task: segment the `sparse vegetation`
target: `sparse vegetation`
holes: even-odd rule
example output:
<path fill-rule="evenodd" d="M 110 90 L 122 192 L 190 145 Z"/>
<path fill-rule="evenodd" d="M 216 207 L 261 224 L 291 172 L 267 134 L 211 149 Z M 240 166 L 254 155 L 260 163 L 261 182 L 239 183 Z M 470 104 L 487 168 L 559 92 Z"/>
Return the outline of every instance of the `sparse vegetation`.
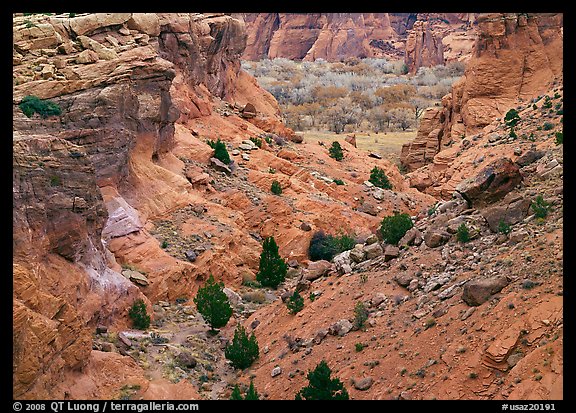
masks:
<path fill-rule="evenodd" d="M 554 128 L 554 125 L 550 122 L 545 122 L 543 125 L 543 130 L 550 130 Z"/>
<path fill-rule="evenodd" d="M 353 238 L 347 235 L 343 234 L 339 236 L 328 235 L 321 231 L 317 231 L 312 237 L 308 250 L 309 256 L 311 261 L 324 260 L 330 261 L 333 257 L 341 252 L 351 249 L 355 246 L 355 242 Z"/>
<path fill-rule="evenodd" d="M 354 312 L 354 318 L 352 323 L 354 328 L 359 330 L 364 329 L 366 321 L 368 320 L 368 311 L 365 306 L 363 302 L 359 301 L 355 303 Z"/>
<path fill-rule="evenodd" d="M 240 390 L 237 384 L 235 385 L 233 390 L 231 394 L 230 400 L 259 400 L 259 395 L 255 388 L 255 387 L 252 380 L 251 379 L 250 385 L 244 397 L 242 397 Z"/>
<path fill-rule="evenodd" d="M 193 301 L 196 305 L 197 309 L 211 328 L 212 331 L 225 326 L 230 318 L 233 312 L 228 299 L 223 290 L 224 286 L 223 282 L 216 282 L 212 274 L 211 274 L 203 286 L 198 291 Z"/>
<path fill-rule="evenodd" d="M 384 241 L 389 244 L 397 245 L 401 238 L 405 235 L 407 231 L 413 227 L 412 221 L 410 217 L 407 213 L 396 213 L 392 216 L 389 216 L 384 218 L 381 223 L 380 231 Z"/>
<path fill-rule="evenodd" d="M 61 179 L 59 176 L 55 176 L 55 175 L 50 177 L 50 186 L 54 187 L 55 186 L 59 186 L 62 184 Z"/>
<path fill-rule="evenodd" d="M 505 122 L 507 126 L 511 128 L 517 125 L 517 124 L 520 120 L 520 117 L 516 109 L 511 109 L 506 113 L 505 118 Z"/>
<path fill-rule="evenodd" d="M 271 185 L 271 192 L 276 195 L 281 195 L 282 193 L 282 188 L 280 183 L 276 180 L 274 180 Z"/>
<path fill-rule="evenodd" d="M 550 203 L 544 200 L 543 196 L 542 195 L 538 195 L 533 201 L 531 205 L 531 207 L 536 217 L 537 218 L 541 218 L 541 219 L 545 218 L 548 214 L 549 213 Z"/>
<path fill-rule="evenodd" d="M 498 225 L 498 229 L 497 227 L 498 233 L 500 233 L 506 235 L 508 235 L 511 231 L 511 226 L 508 224 L 502 219 L 500 219 Z"/>
<path fill-rule="evenodd" d="M 216 141 L 207 140 L 207 144 L 213 149 L 214 149 L 214 153 L 213 157 L 219 160 L 227 165 L 230 164 L 231 160 L 225 144 L 219 137 Z"/>
<path fill-rule="evenodd" d="M 259 356 L 259 349 L 255 334 L 253 332 L 249 338 L 242 324 L 238 324 L 236 328 L 232 342 L 225 347 L 225 357 L 230 360 L 233 367 L 239 369 L 244 369 L 250 366 Z"/>
<path fill-rule="evenodd" d="M 326 362 L 322 360 L 313 371 L 309 371 L 307 378 L 309 380 L 309 384 L 301 389 L 295 396 L 295 400 L 349 400 L 349 395 L 343 383 L 337 378 L 331 378 L 331 370 Z"/>
<path fill-rule="evenodd" d="M 32 117 L 37 112 L 41 117 L 41 118 L 45 119 L 51 116 L 57 116 L 61 115 L 62 111 L 59 105 L 49 100 L 43 100 L 37 97 L 38 96 L 29 95 L 24 97 L 19 105 L 19 107 L 22 111 L 28 118 Z"/>
<path fill-rule="evenodd" d="M 392 186 L 385 172 L 382 168 L 375 166 L 371 171 L 369 181 L 377 187 L 385 189 L 392 189 Z"/>
<path fill-rule="evenodd" d="M 356 343 L 355 346 L 355 350 L 356 352 L 360 352 L 366 347 L 368 346 L 362 343 Z"/>
<path fill-rule="evenodd" d="M 556 132 L 555 135 L 555 141 L 556 145 L 564 144 L 563 143 L 563 132 Z"/>
<path fill-rule="evenodd" d="M 344 181 L 340 179 L 336 178 L 332 180 L 334 181 L 333 182 L 340 186 L 340 185 L 344 185 Z"/>
<path fill-rule="evenodd" d="M 329 153 L 330 157 L 338 161 L 340 161 L 344 158 L 343 152 L 341 146 L 338 141 L 334 141 L 329 149 Z"/>
<path fill-rule="evenodd" d="M 273 237 L 269 237 L 264 240 L 263 247 L 260 257 L 259 270 L 256 276 L 257 281 L 264 287 L 269 287 L 276 289 L 278 285 L 284 281 L 288 267 L 284 259 L 278 254 L 278 246 Z"/>
<path fill-rule="evenodd" d="M 129 316 L 132 321 L 133 327 L 140 330 L 145 330 L 149 327 L 150 323 L 150 317 L 147 313 L 146 305 L 142 299 L 136 299 L 133 304 L 129 310 Z"/>
<path fill-rule="evenodd" d="M 426 320 L 424 324 L 425 329 L 428 329 L 436 325 L 436 321 L 435 319 L 431 317 Z"/>
<path fill-rule="evenodd" d="M 263 147 L 262 146 L 262 139 L 255 137 L 250 137 L 250 140 L 259 148 Z"/>
<path fill-rule="evenodd" d="M 457 240 L 462 243 L 466 243 L 466 242 L 470 241 L 470 232 L 465 222 L 461 223 L 457 230 Z"/>
<path fill-rule="evenodd" d="M 287 301 L 286 304 L 291 314 L 295 314 L 302 310 L 304 307 L 304 300 L 302 296 L 297 292 L 299 291 L 294 291 L 294 292 Z"/>

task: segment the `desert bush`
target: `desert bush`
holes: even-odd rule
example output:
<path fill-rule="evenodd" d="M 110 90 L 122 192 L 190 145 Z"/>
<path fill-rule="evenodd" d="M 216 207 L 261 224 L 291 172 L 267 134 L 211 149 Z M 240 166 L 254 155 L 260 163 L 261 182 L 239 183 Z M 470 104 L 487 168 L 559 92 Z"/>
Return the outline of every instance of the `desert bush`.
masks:
<path fill-rule="evenodd" d="M 392 189 L 392 186 L 385 172 L 382 168 L 375 166 L 371 171 L 369 181 L 377 187 L 385 189 Z"/>
<path fill-rule="evenodd" d="M 295 314 L 302 310 L 304 307 L 304 300 L 302 296 L 297 292 L 299 291 L 294 291 L 294 292 L 287 301 L 286 304 L 291 314 Z"/>
<path fill-rule="evenodd" d="M 309 382 L 309 384 L 301 389 L 295 396 L 295 400 L 349 400 L 349 395 L 343 383 L 337 378 L 331 378 L 331 370 L 326 362 L 323 359 L 316 367 L 314 370 L 308 372 L 307 378 Z"/>
<path fill-rule="evenodd" d="M 213 157 L 219 160 L 225 164 L 230 164 L 231 160 L 225 144 L 218 137 L 217 141 L 208 140 L 206 143 L 214 149 Z"/>
<path fill-rule="evenodd" d="M 555 143 L 558 145 L 563 144 L 563 132 L 556 132 L 555 135 Z"/>
<path fill-rule="evenodd" d="M 351 249 L 355 246 L 355 242 L 353 238 L 348 235 L 343 234 L 339 236 L 327 235 L 322 231 L 318 231 L 314 233 L 310 242 L 308 251 L 310 260 L 314 261 L 321 260 L 325 260 L 330 261 L 333 257 L 341 252 Z"/>
<path fill-rule="evenodd" d="M 354 328 L 357 329 L 362 329 L 365 327 L 365 323 L 368 319 L 368 311 L 365 306 L 363 302 L 359 301 L 355 304 L 354 311 L 354 318 L 352 323 Z"/>
<path fill-rule="evenodd" d="M 276 195 L 278 195 L 282 194 L 282 188 L 280 184 L 277 180 L 274 180 L 271 185 L 271 192 Z"/>
<path fill-rule="evenodd" d="M 29 95 L 24 97 L 19 105 L 19 107 L 22 111 L 28 118 L 32 117 L 34 113 L 38 113 L 43 119 L 47 118 L 50 116 L 57 116 L 61 115 L 61 109 L 59 105 L 51 101 L 47 100 L 43 100 L 37 97 L 38 96 Z"/>
<path fill-rule="evenodd" d="M 395 213 L 394 215 L 386 217 L 382 220 L 380 230 L 382 236 L 384 241 L 389 244 L 396 245 L 401 238 L 405 235 L 407 231 L 413 227 L 413 223 L 410 217 L 407 213 Z"/>
<path fill-rule="evenodd" d="M 333 141 L 331 146 L 329 150 L 330 157 L 334 158 L 335 160 L 340 161 L 343 159 L 343 152 L 339 142 L 335 141 Z"/>
<path fill-rule="evenodd" d="M 462 243 L 467 243 L 470 239 L 470 235 L 469 230 L 465 223 L 463 222 L 457 229 L 457 240 Z"/>
<path fill-rule="evenodd" d="M 508 127 L 515 127 L 520 120 L 520 117 L 516 109 L 510 109 L 506 114 L 504 120 L 505 118 L 505 122 Z"/>
<path fill-rule="evenodd" d="M 150 323 L 150 317 L 147 313 L 146 306 L 142 299 L 136 299 L 133 304 L 129 310 L 129 316 L 132 321 L 133 327 L 140 330 L 145 330 L 149 327 Z"/>
<path fill-rule="evenodd" d="M 531 207 L 534 212 L 536 218 L 544 218 L 548 215 L 549 211 L 550 203 L 544 200 L 542 195 L 538 195 L 535 199 L 531 204 Z"/>
<path fill-rule="evenodd" d="M 508 224 L 502 219 L 500 219 L 498 224 L 498 228 L 497 229 L 498 233 L 504 234 L 506 235 L 510 233 L 511 232 L 511 228 L 509 224 Z"/>

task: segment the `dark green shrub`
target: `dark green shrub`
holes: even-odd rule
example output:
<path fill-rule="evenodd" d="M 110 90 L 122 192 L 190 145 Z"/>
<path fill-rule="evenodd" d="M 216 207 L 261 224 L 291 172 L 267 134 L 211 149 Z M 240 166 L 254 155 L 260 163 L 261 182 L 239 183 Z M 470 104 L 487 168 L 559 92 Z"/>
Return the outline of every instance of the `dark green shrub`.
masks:
<path fill-rule="evenodd" d="M 225 347 L 225 357 L 230 360 L 233 367 L 239 369 L 244 369 L 250 366 L 258 358 L 259 354 L 258 342 L 253 332 L 249 338 L 244 328 L 241 324 L 238 324 L 236 328 L 232 342 Z"/>
<path fill-rule="evenodd" d="M 286 304 L 291 314 L 295 314 L 302 310 L 304 307 L 304 300 L 302 296 L 297 292 L 299 291 L 294 291 L 294 292 L 287 301 Z"/>
<path fill-rule="evenodd" d="M 470 234 L 468 228 L 464 222 L 458 227 L 457 232 L 457 240 L 462 243 L 467 243 L 470 239 Z"/>
<path fill-rule="evenodd" d="M 169 243 L 165 240 L 163 240 L 161 246 L 162 249 L 166 249 L 169 245 Z"/>
<path fill-rule="evenodd" d="M 334 158 L 335 160 L 340 161 L 343 159 L 343 152 L 340 144 L 336 141 L 334 141 L 329 149 L 329 153 L 330 157 Z"/>
<path fill-rule="evenodd" d="M 309 381 L 309 384 L 301 389 L 295 396 L 295 400 L 349 400 L 349 395 L 343 383 L 337 378 L 331 379 L 331 370 L 323 359 L 313 371 L 309 371 L 307 377 Z"/>
<path fill-rule="evenodd" d="M 545 122 L 543 126 L 543 130 L 550 130 L 554 128 L 554 125 L 553 124 L 549 122 Z"/>
<path fill-rule="evenodd" d="M 262 253 L 260 254 L 259 270 L 256 276 L 257 281 L 263 286 L 267 287 L 276 288 L 280 283 L 284 281 L 288 267 L 284 259 L 278 254 L 278 246 L 273 237 L 269 237 L 264 240 Z"/>
<path fill-rule="evenodd" d="M 51 176 L 50 179 L 50 186 L 60 186 L 61 184 L 61 178 L 58 176 Z"/>
<path fill-rule="evenodd" d="M 509 137 L 512 138 L 517 138 L 517 134 L 515 132 L 513 127 L 511 127 L 509 133 Z"/>
<path fill-rule="evenodd" d="M 401 238 L 405 235 L 407 231 L 413 227 L 412 221 L 410 217 L 407 213 L 396 213 L 392 216 L 385 217 L 382 221 L 380 231 L 384 241 L 389 244 L 396 245 Z"/>
<path fill-rule="evenodd" d="M 377 187 L 385 189 L 392 189 L 392 186 L 384 170 L 376 166 L 371 170 L 369 181 Z"/>
<path fill-rule="evenodd" d="M 353 238 L 345 234 L 338 236 L 327 235 L 322 231 L 317 231 L 311 239 L 308 251 L 310 260 L 314 261 L 321 260 L 325 260 L 330 261 L 333 257 L 341 252 L 354 248 L 355 244 L 356 244 Z"/>
<path fill-rule="evenodd" d="M 498 227 L 497 229 L 499 233 L 507 235 L 508 234 L 511 232 L 511 228 L 509 224 L 505 223 L 503 219 L 500 219 L 499 222 Z"/>
<path fill-rule="evenodd" d="M 366 346 L 365 344 L 361 343 L 356 343 L 355 346 L 355 351 L 357 352 L 361 352 Z"/>
<path fill-rule="evenodd" d="M 50 116 L 57 116 L 61 115 L 61 109 L 59 105 L 51 101 L 47 100 L 43 100 L 35 96 L 27 95 L 29 96 L 24 97 L 19 105 L 19 107 L 22 111 L 28 118 L 32 117 L 34 113 L 38 113 L 43 119 L 47 118 Z"/>
<path fill-rule="evenodd" d="M 538 108 L 536 104 L 533 104 L 533 110 L 537 110 Z"/>
<path fill-rule="evenodd" d="M 365 323 L 368 319 L 368 311 L 365 306 L 363 302 L 359 301 L 355 304 L 354 311 L 354 319 L 352 323 L 354 328 L 359 329 L 363 329 L 365 325 Z"/>
<path fill-rule="evenodd" d="M 206 143 L 214 149 L 214 153 L 213 157 L 219 160 L 227 165 L 230 164 L 231 160 L 225 144 L 218 137 L 217 141 L 208 140 Z"/>
<path fill-rule="evenodd" d="M 213 331 L 226 325 L 232 314 L 232 310 L 227 295 L 223 292 L 224 284 L 223 282 L 216 283 L 212 274 L 210 276 L 202 287 L 200 287 L 193 301 L 196 305 L 197 309 L 202 315 Z"/>
<path fill-rule="evenodd" d="M 69 18 L 73 18 L 76 17 L 76 13 L 69 13 Z"/>
<path fill-rule="evenodd" d="M 150 323 L 150 317 L 147 313 L 146 306 L 142 299 L 138 299 L 134 301 L 132 306 L 129 310 L 129 316 L 132 321 L 133 327 L 140 330 L 145 330 L 149 327 Z"/>
<path fill-rule="evenodd" d="M 250 384 L 249 388 L 244 397 L 242 397 L 240 390 L 237 384 L 235 385 L 233 390 L 231 394 L 230 400 L 259 400 L 259 395 L 254 386 L 253 381 L 251 381 Z"/>
<path fill-rule="evenodd" d="M 556 132 L 555 135 L 555 143 L 558 145 L 563 144 L 563 132 Z"/>
<path fill-rule="evenodd" d="M 543 103 L 542 108 L 548 109 L 552 107 L 552 102 L 549 96 L 547 96 L 546 95 L 544 105 Z"/>
<path fill-rule="evenodd" d="M 273 142 L 272 138 L 268 136 L 264 136 L 266 137 L 264 138 L 267 143 L 271 145 Z"/>
<path fill-rule="evenodd" d="M 276 195 L 278 195 L 282 194 L 282 188 L 279 182 L 275 180 L 274 180 L 271 185 L 271 192 Z"/>
<path fill-rule="evenodd" d="M 511 109 L 506 113 L 505 118 L 505 122 L 508 127 L 514 127 L 520 121 L 520 117 L 516 109 Z"/>
<path fill-rule="evenodd" d="M 259 148 L 263 147 L 262 146 L 262 139 L 255 137 L 251 137 L 250 140 Z"/>
<path fill-rule="evenodd" d="M 536 218 L 544 218 L 548 215 L 550 204 L 543 199 L 542 195 L 538 195 L 534 201 L 532 202 L 531 207 L 535 214 Z"/>
<path fill-rule="evenodd" d="M 336 178 L 332 181 L 335 183 L 340 186 L 340 185 L 344 185 L 344 181 L 340 179 Z"/>

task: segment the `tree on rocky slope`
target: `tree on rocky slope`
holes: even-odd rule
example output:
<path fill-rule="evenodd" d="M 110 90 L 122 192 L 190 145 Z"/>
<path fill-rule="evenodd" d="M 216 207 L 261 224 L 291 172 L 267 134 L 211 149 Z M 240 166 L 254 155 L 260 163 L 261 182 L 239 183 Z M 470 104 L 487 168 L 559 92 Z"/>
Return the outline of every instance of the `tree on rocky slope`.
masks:
<path fill-rule="evenodd" d="M 337 378 L 331 379 L 331 370 L 326 362 L 322 360 L 313 371 L 309 371 L 307 377 L 309 381 L 309 385 L 304 387 L 295 395 L 295 400 L 349 400 L 349 395 L 343 383 Z"/>
<path fill-rule="evenodd" d="M 269 237 L 264 240 L 262 253 L 261 253 L 259 265 L 259 270 L 256 276 L 257 281 L 263 286 L 271 287 L 275 289 L 285 279 L 288 267 L 284 259 L 278 254 L 278 246 L 273 237 Z"/>
<path fill-rule="evenodd" d="M 249 338 L 244 327 L 240 324 L 238 324 L 231 343 L 225 347 L 225 356 L 231 363 L 234 368 L 244 369 L 250 366 L 259 356 L 259 347 L 254 333 L 253 332 Z"/>
<path fill-rule="evenodd" d="M 224 286 L 223 282 L 217 283 L 214 279 L 212 273 L 205 284 L 199 289 L 194 301 L 198 310 L 206 321 L 210 326 L 213 333 L 217 329 L 226 325 L 232 314 L 232 310 L 227 296 L 223 290 Z"/>

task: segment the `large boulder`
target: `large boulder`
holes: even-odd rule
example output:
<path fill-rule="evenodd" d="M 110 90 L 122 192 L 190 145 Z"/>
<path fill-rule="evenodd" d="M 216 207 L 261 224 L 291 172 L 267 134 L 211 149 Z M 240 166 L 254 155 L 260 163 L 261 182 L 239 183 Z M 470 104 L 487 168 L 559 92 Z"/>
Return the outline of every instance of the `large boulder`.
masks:
<path fill-rule="evenodd" d="M 502 203 L 488 207 L 481 212 L 482 216 L 486 219 L 490 228 L 493 232 L 497 232 L 500 221 L 502 221 L 509 226 L 520 222 L 528 215 L 530 207 L 531 201 L 529 198 L 525 198 L 520 195 L 514 195 L 511 193 L 505 197 Z"/>
<path fill-rule="evenodd" d="M 332 264 L 328 261 L 324 260 L 321 260 L 310 263 L 304 273 L 304 278 L 307 280 L 312 281 L 317 279 L 328 274 L 332 267 Z"/>
<path fill-rule="evenodd" d="M 475 207 L 484 206 L 499 200 L 514 189 L 522 180 L 522 176 L 519 167 L 508 158 L 501 158 L 494 161 L 481 170 L 476 176 L 462 181 L 455 189 L 468 201 L 469 207 L 473 206 Z"/>
<path fill-rule="evenodd" d="M 493 295 L 499 292 L 510 283 L 506 276 L 497 276 L 491 278 L 479 280 L 471 281 L 468 282 L 464 285 L 462 298 L 464 302 L 471 306 L 479 306 L 485 302 Z"/>

